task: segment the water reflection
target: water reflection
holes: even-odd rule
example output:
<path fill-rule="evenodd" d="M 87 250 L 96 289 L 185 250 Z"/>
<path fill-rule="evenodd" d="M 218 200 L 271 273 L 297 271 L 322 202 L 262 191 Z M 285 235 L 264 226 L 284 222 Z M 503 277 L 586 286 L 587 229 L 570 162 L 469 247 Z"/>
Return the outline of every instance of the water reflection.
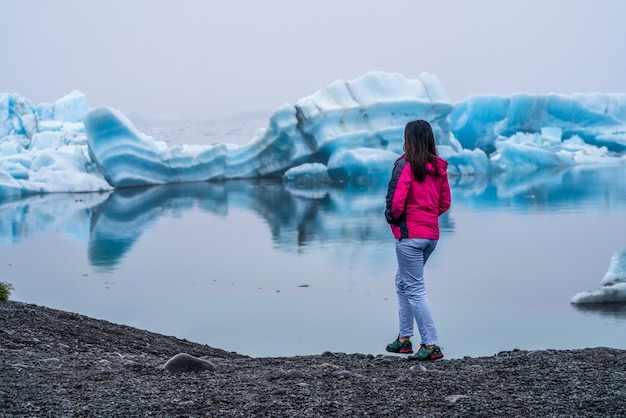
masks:
<path fill-rule="evenodd" d="M 384 203 L 384 189 L 346 187 L 332 188 L 311 194 L 301 191 L 294 193 L 285 188 L 281 182 L 276 180 L 240 180 L 214 183 L 188 183 L 118 190 L 110 194 L 106 200 L 93 208 L 90 223 L 88 258 L 93 267 L 113 269 L 144 233 L 162 217 L 176 217 L 187 211 L 194 209 L 220 216 L 227 216 L 229 211 L 235 208 L 255 213 L 269 225 L 273 241 L 280 248 L 286 250 L 296 249 L 315 243 L 351 240 L 388 240 L 388 230 L 372 227 L 372 217 L 380 218 Z M 449 222 L 443 226 L 451 229 Z"/>
<path fill-rule="evenodd" d="M 626 303 L 596 303 L 594 304 L 574 304 L 572 305 L 574 309 L 585 314 L 596 315 L 609 318 L 620 319 L 626 319 Z"/>
<path fill-rule="evenodd" d="M 453 180 L 452 184 L 455 200 L 466 202 L 469 206 L 488 210 L 499 210 L 506 208 L 524 211 L 538 210 L 559 210 L 563 207 L 576 207 L 573 203 L 590 206 L 622 207 L 626 201 L 626 170 L 624 164 L 605 167 L 587 166 L 552 168 L 527 172 L 511 172 L 501 173 L 491 176 L 463 177 Z"/>
<path fill-rule="evenodd" d="M 351 184 L 308 190 L 286 188 L 279 180 L 259 180 L 193 183 L 122 189 L 108 193 L 74 194 L 51 194 L 0 202 L 0 242 L 5 244 L 18 243 L 24 236 L 53 231 L 71 239 L 88 243 L 88 259 L 90 264 L 99 270 L 113 270 L 132 249 L 138 239 L 162 217 L 178 217 L 185 212 L 194 209 L 224 217 L 234 208 L 252 212 L 263 219 L 270 227 L 275 246 L 287 251 L 329 242 L 360 241 L 370 240 L 388 242 L 388 230 L 374 225 L 372 220 L 382 220 L 386 184 L 363 186 Z M 503 173 L 492 178 L 470 177 L 451 179 L 454 202 L 461 202 L 469 208 L 496 210 L 511 208 L 524 211 L 537 210 L 552 210 L 565 201 L 569 207 L 592 205 L 623 206 L 626 202 L 625 167 L 621 165 L 615 167 L 548 170 L 519 174 Z M 455 224 L 453 215 L 446 214 L 441 220 L 442 231 L 454 234 Z"/>

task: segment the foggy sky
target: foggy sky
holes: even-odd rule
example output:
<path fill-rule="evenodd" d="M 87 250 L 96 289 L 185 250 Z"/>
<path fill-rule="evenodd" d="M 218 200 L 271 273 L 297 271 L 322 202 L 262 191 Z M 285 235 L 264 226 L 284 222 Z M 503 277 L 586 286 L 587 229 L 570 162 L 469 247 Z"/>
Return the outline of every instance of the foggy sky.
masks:
<path fill-rule="evenodd" d="M 53 0 L 0 0 L 2 59 L 0 63 L 0 92 L 20 93 L 34 103 L 53 102 L 76 88 L 86 94 L 90 106 L 110 105 L 128 114 L 203 117 L 221 116 L 248 109 L 273 109 L 308 95 L 338 79 L 350 80 L 372 70 L 402 73 L 412 79 L 424 71 L 438 76 L 453 103 L 471 94 L 607 92 L 626 92 L 626 1 L 616 0 L 529 0 L 507 1 L 313 0 L 309 2 L 290 0 L 239 1 L 165 0 Z"/>

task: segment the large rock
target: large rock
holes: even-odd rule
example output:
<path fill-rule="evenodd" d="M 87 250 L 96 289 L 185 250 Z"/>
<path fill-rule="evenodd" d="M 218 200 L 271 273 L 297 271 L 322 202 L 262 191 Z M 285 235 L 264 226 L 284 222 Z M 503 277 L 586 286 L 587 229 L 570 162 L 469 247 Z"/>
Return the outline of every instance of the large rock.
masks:
<path fill-rule="evenodd" d="M 208 361 L 200 358 L 195 357 L 185 353 L 179 353 L 167 361 L 163 367 L 164 370 L 171 372 L 195 372 L 208 370 L 211 371 L 215 371 L 216 369 L 215 365 Z"/>

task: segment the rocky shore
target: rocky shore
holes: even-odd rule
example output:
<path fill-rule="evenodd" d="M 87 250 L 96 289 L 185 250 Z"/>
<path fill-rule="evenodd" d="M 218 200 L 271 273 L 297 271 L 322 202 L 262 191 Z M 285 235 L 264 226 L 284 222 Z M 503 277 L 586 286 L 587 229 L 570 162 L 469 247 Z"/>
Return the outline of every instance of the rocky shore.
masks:
<path fill-rule="evenodd" d="M 514 350 L 489 357 L 455 359 L 421 363 L 407 361 L 404 356 L 332 353 L 326 352 L 319 355 L 283 358 L 253 358 L 199 344 L 40 306 L 10 301 L 0 303 L 0 417 L 134 417 L 145 416 L 172 417 L 366 417 L 464 416 L 471 417 L 626 417 L 626 350 L 603 348 L 528 351 Z M 181 353 L 190 367 L 202 370 L 181 372 L 170 359 Z"/>

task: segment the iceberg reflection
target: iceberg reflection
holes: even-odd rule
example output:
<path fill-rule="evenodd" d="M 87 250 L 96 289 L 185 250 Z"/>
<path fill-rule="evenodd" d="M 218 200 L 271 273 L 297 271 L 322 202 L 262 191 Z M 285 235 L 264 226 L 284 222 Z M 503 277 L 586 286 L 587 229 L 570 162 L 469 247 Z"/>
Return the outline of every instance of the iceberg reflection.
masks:
<path fill-rule="evenodd" d="M 123 189 L 102 193 L 39 195 L 17 200 L 9 199 L 0 204 L 0 242 L 4 244 L 19 242 L 24 236 L 47 232 L 56 232 L 70 240 L 88 243 L 88 262 L 98 270 L 113 270 L 132 249 L 136 242 L 161 218 L 176 218 L 193 209 L 225 218 L 233 208 L 254 213 L 269 225 L 274 245 L 285 251 L 348 241 L 389 241 L 389 233 L 381 215 L 384 209 L 385 184 L 361 186 L 352 183 L 307 189 L 288 188 L 280 180 L 258 179 L 174 184 Z M 570 208 L 601 204 L 612 207 L 621 207 L 626 204 L 625 168 L 620 166 L 597 169 L 576 167 L 567 169 L 534 171 L 523 176 L 508 173 L 487 177 L 462 177 L 452 181 L 453 201 L 474 210 L 489 211 L 510 210 L 528 211 L 537 210 L 552 211 L 567 203 Z M 454 211 L 441 219 L 442 233 L 455 233 Z"/>

